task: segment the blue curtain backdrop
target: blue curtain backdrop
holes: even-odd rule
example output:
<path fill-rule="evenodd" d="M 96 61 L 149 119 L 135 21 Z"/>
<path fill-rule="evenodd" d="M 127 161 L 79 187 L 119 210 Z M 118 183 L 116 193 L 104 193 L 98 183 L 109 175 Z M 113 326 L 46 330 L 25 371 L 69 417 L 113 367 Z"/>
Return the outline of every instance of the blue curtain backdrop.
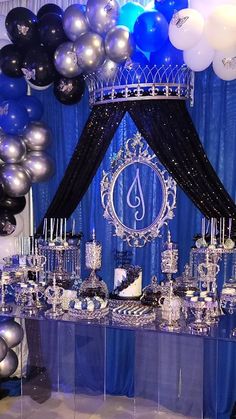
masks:
<path fill-rule="evenodd" d="M 220 80 L 214 75 L 212 69 L 196 75 L 195 90 L 195 100 L 194 107 L 189 110 L 207 154 L 212 164 L 231 196 L 235 201 L 236 185 L 235 171 L 236 159 L 236 81 L 227 83 Z M 66 107 L 57 102 L 52 92 L 47 90 L 46 92 L 34 92 L 41 100 L 44 106 L 44 113 L 43 120 L 48 123 L 53 132 L 54 140 L 50 151 L 56 162 L 57 170 L 56 174 L 48 183 L 35 185 L 33 191 L 34 199 L 35 227 L 39 224 L 59 184 L 89 113 L 88 100 L 86 95 L 78 106 Z M 85 241 L 89 239 L 92 228 L 96 229 L 97 238 L 103 243 L 103 266 L 100 274 L 107 283 L 111 291 L 113 286 L 114 250 L 128 249 L 121 240 L 113 236 L 113 228 L 103 217 L 103 211 L 100 198 L 100 183 L 102 176 L 102 171 L 109 168 L 111 158 L 124 143 L 126 139 L 131 137 L 137 130 L 129 116 L 125 116 L 89 189 L 73 215 L 76 219 L 76 229 L 84 234 L 82 249 Z M 108 377 L 108 391 L 112 393 L 132 395 L 133 391 L 133 367 L 131 346 L 132 337 L 110 330 L 108 339 L 112 343 L 108 348 L 108 369 L 114 370 L 115 365 L 119 370 L 119 374 L 116 372 Z M 184 193 L 178 188 L 177 197 L 177 206 L 174 219 L 169 225 L 174 241 L 178 242 L 180 260 L 179 269 L 180 274 L 188 258 L 193 236 L 200 231 L 201 215 Z M 157 274 L 161 279 L 160 266 L 160 252 L 167 233 L 163 231 L 163 237 L 152 242 L 141 249 L 133 250 L 133 262 L 143 267 L 143 286 L 148 284 L 153 274 Z M 231 402 L 222 386 L 220 392 L 222 403 L 222 413 L 230 410 L 236 389 L 232 388 Z M 146 187 L 145 198 L 149 204 L 149 211 L 152 211 L 151 191 Z M 232 353 L 225 352 L 225 361 L 231 362 Z M 84 258 L 82 252 L 82 268 L 84 264 Z M 127 375 L 127 365 L 131 366 Z M 88 274 L 82 269 L 84 277 Z"/>

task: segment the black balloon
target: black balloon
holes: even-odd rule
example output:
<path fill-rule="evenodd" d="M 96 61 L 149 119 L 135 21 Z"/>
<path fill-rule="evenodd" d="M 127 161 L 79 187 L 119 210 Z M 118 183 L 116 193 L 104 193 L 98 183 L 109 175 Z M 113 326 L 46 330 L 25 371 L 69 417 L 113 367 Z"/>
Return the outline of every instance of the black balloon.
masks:
<path fill-rule="evenodd" d="M 48 52 L 45 47 L 39 46 L 33 48 L 27 53 L 23 62 L 23 72 L 26 79 L 30 81 L 33 85 L 38 86 L 46 86 L 53 82 L 55 75 L 55 71 L 52 58 Z"/>
<path fill-rule="evenodd" d="M 22 69 L 23 56 L 22 52 L 16 45 L 10 44 L 5 46 L 0 50 L 0 65 L 1 69 L 5 75 L 12 77 L 22 77 L 22 72 L 21 67 Z"/>
<path fill-rule="evenodd" d="M 16 220 L 14 216 L 8 212 L 3 210 L 0 210 L 0 236 L 8 236 L 12 234 L 15 230 L 16 226 Z"/>
<path fill-rule="evenodd" d="M 0 204 L 0 208 L 7 211 L 9 213 L 13 214 L 17 214 L 21 213 L 24 209 L 26 204 L 26 200 L 24 196 L 18 197 L 12 197 L 6 196 L 5 198 L 1 200 Z"/>
<path fill-rule="evenodd" d="M 66 105 L 72 105 L 79 102 L 81 99 L 85 89 L 85 83 L 82 75 L 77 76 L 79 77 L 72 78 L 68 78 L 62 77 L 55 81 L 54 84 L 54 93 L 57 99 L 62 103 Z"/>
<path fill-rule="evenodd" d="M 38 40 L 37 19 L 33 12 L 26 8 L 22 7 L 13 8 L 7 15 L 5 22 L 6 27 L 9 37 L 13 43 L 23 47 L 29 45 L 36 44 Z"/>
<path fill-rule="evenodd" d="M 50 3 L 49 3 L 47 4 L 46 4 L 40 8 L 37 14 L 38 19 L 42 18 L 45 14 L 51 13 L 55 13 L 60 16 L 62 17 L 63 15 L 63 11 L 58 5 Z"/>
<path fill-rule="evenodd" d="M 40 39 L 41 42 L 44 46 L 53 51 L 62 43 L 66 41 L 67 39 L 63 28 L 62 17 L 55 13 L 49 13 L 44 15 L 39 19 L 38 23 L 38 27 Z"/>

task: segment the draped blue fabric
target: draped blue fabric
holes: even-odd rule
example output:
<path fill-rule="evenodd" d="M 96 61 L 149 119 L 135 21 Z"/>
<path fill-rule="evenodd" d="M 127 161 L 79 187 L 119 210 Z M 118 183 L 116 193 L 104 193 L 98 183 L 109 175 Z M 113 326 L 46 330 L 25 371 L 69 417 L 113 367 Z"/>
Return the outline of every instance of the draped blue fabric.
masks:
<path fill-rule="evenodd" d="M 236 82 L 223 82 L 216 77 L 211 68 L 209 70 L 196 76 L 195 89 L 195 104 L 189 110 L 207 154 L 212 164 L 231 196 L 235 201 L 236 189 L 235 169 L 236 165 Z M 56 175 L 47 183 L 35 185 L 33 189 L 35 216 L 35 226 L 38 225 L 55 193 L 89 113 L 88 100 L 85 96 L 78 106 L 66 107 L 55 101 L 52 91 L 34 92 L 41 100 L 44 106 L 44 115 L 43 119 L 52 128 L 54 139 L 50 151 L 56 162 L 57 170 Z M 101 275 L 108 285 L 109 289 L 113 289 L 114 251 L 128 249 L 126 245 L 119 239 L 113 236 L 114 231 L 112 226 L 103 218 L 103 211 L 100 198 L 100 184 L 103 170 L 107 171 L 112 157 L 124 143 L 126 139 L 131 137 L 137 130 L 130 117 L 126 114 L 89 189 L 73 215 L 76 219 L 76 230 L 84 232 L 84 242 L 89 239 L 92 228 L 96 229 L 96 236 L 103 246 L 103 264 Z M 178 188 L 177 197 L 177 207 L 175 211 L 175 217 L 169 224 L 173 239 L 178 243 L 180 257 L 179 268 L 180 273 L 188 259 L 193 236 L 200 231 L 201 215 L 184 193 Z M 132 342 L 132 337 L 128 339 L 122 333 L 117 331 L 116 340 L 116 349 L 108 346 L 108 370 L 113 372 L 108 378 L 108 389 L 111 393 L 132 395 L 132 353 L 130 349 Z M 141 249 L 132 249 L 133 255 L 133 262 L 143 267 L 143 286 L 148 284 L 154 273 L 161 279 L 160 266 L 160 253 L 167 231 L 163 231 L 162 237 L 152 242 Z M 230 401 L 222 383 L 219 391 L 223 412 L 227 412 L 236 392 L 236 388 L 231 388 L 231 397 Z M 145 187 L 144 195 L 150 214 L 155 208 L 155 201 L 152 195 L 152 188 Z M 233 350 L 226 350 L 225 355 L 225 362 L 231 362 Z M 84 256 L 82 251 L 82 268 L 84 264 Z M 208 394 L 208 398 L 212 398 L 213 394 Z M 84 277 L 88 274 L 82 270 Z M 127 364 L 130 368 L 127 375 Z M 212 380 L 209 376 L 205 380 Z M 150 184 L 154 183 L 151 177 Z"/>

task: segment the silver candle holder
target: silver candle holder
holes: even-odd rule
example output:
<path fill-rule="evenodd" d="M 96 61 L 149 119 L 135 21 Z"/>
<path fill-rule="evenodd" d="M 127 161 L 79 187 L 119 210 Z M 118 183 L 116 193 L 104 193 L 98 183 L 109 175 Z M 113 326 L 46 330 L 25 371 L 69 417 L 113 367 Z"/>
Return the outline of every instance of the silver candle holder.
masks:
<path fill-rule="evenodd" d="M 161 256 L 161 271 L 167 275 L 167 279 L 170 280 L 172 279 L 172 275 L 178 271 L 178 250 L 175 243 L 172 242 L 171 237 L 170 231 L 168 231 L 168 235 L 167 242 L 165 246 L 165 250 L 162 251 Z"/>
<path fill-rule="evenodd" d="M 93 271 L 99 270 L 101 268 L 102 260 L 102 248 L 101 243 L 99 243 L 96 239 L 95 235 L 95 231 L 93 231 L 92 236 L 92 240 L 88 242 L 86 242 L 85 247 L 85 261 L 86 267 L 87 269 L 91 269 Z"/>
<path fill-rule="evenodd" d="M 108 289 L 104 281 L 100 280 L 97 276 L 96 271 L 100 269 L 102 264 L 102 245 L 96 239 L 95 232 L 93 229 L 92 237 L 92 241 L 86 242 L 85 247 L 85 264 L 87 269 L 91 270 L 89 278 L 84 281 L 83 282 L 80 288 L 79 294 L 84 297 L 85 296 L 91 296 L 98 295 L 103 297 L 101 298 L 108 298 Z"/>

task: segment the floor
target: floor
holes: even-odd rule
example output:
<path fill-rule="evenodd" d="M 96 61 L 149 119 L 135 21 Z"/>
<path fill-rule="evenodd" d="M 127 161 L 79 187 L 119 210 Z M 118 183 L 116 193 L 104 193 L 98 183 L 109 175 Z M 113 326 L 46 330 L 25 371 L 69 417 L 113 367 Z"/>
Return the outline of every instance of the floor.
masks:
<path fill-rule="evenodd" d="M 8 397 L 0 401 L 0 418 L 3 419 L 88 419 L 190 419 L 190 417 L 185 416 L 161 409 L 158 412 L 151 402 L 143 399 L 134 401 L 126 397 L 112 396 L 107 396 L 105 401 L 100 397 L 76 396 L 76 398 L 71 395 L 65 395 L 61 393 L 53 393 L 51 398 L 47 402 L 40 404 L 32 400 L 29 396 L 17 397 Z"/>

